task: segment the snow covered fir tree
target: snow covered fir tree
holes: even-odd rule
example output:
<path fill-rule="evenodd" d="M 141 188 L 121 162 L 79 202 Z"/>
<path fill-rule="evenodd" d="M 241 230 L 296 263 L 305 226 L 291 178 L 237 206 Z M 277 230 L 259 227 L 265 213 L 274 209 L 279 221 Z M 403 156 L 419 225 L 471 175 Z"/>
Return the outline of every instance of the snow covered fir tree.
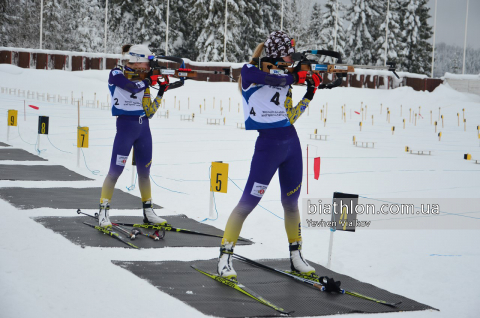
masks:
<path fill-rule="evenodd" d="M 299 0 L 227 0 L 226 53 L 224 58 L 225 0 L 148 0 L 144 1 L 124 0 L 108 0 L 108 14 L 107 53 L 120 53 L 121 45 L 129 43 L 145 43 L 154 53 L 178 56 L 196 61 L 211 62 L 225 61 L 232 62 L 247 62 L 256 46 L 271 32 L 282 28 L 296 40 L 297 50 L 316 49 L 338 50 L 346 62 L 362 65 L 384 65 L 387 50 L 387 61 L 396 61 L 398 70 L 430 75 L 431 70 L 432 38 L 433 31 L 428 22 L 431 14 L 426 0 L 390 0 L 387 14 L 387 2 L 378 0 L 325 0 L 318 2 Z M 104 52 L 105 0 L 44 0 L 42 49 L 92 52 Z M 5 0 L 0 5 L 0 45 L 7 47 L 39 48 L 40 0 Z M 467 46 L 466 61 L 466 72 L 477 72 L 479 63 L 474 50 Z M 435 70 L 447 69 L 441 57 L 441 47 L 437 46 Z M 168 44 L 167 39 L 167 9 L 168 13 Z M 436 76 L 442 73 L 435 71 Z"/>
<path fill-rule="evenodd" d="M 378 37 L 373 44 L 373 48 L 376 53 L 377 59 L 376 65 L 385 65 L 385 62 L 398 62 L 399 57 L 403 52 L 405 48 L 405 44 L 403 40 L 403 34 L 400 26 L 401 22 L 400 9 L 400 0 L 390 0 L 390 3 L 383 3 L 384 7 L 382 11 L 386 13 L 382 22 L 379 27 Z M 387 16 L 386 12 L 388 12 L 388 16 Z M 386 55 L 386 61 L 385 58 L 385 53 Z"/>

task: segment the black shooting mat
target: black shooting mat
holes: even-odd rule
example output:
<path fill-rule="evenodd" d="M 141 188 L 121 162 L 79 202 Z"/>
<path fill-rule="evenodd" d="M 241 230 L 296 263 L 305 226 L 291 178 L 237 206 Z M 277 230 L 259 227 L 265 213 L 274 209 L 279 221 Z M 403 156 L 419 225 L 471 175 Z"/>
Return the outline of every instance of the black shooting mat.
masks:
<path fill-rule="evenodd" d="M 34 181 L 79 181 L 94 180 L 76 173 L 62 166 L 58 165 L 47 166 L 45 165 L 40 166 L 26 165 L 0 165 L 0 180 L 11 180 Z"/>
<path fill-rule="evenodd" d="M 24 161 L 47 161 L 47 160 L 38 156 L 32 154 L 22 149 L 0 149 L 0 160 Z"/>
<path fill-rule="evenodd" d="M 84 246 L 97 247 L 113 247 L 130 248 L 125 244 L 118 240 L 102 233 L 98 230 L 83 224 L 84 221 L 94 225 L 99 225 L 97 220 L 87 216 L 78 216 L 76 217 L 38 217 L 32 218 L 37 222 L 63 236 L 75 244 Z M 133 240 L 126 238 L 125 234 L 112 229 L 128 241 L 140 248 L 188 247 L 219 247 L 221 242 L 221 238 L 193 234 L 181 233 L 167 230 L 164 239 L 156 241 L 145 236 L 140 236 Z M 183 215 L 171 215 L 169 216 L 163 216 L 173 227 L 185 229 L 222 236 L 223 231 L 209 225 L 198 222 Z M 143 216 L 113 216 L 111 211 L 110 218 L 111 222 L 128 223 L 143 223 Z M 153 234 L 155 230 L 139 228 L 144 233 L 149 234 Z M 238 245 L 246 245 L 252 244 L 252 241 L 238 241 Z M 126 229 L 131 230 L 133 227 L 123 226 Z M 89 211 L 85 213 L 93 214 L 94 212 Z M 71 212 L 76 215 L 76 209 Z M 141 209 L 137 215 L 142 215 Z"/>
<path fill-rule="evenodd" d="M 292 316 L 318 316 L 354 313 L 375 313 L 409 311 L 436 309 L 399 295 L 394 294 L 367 283 L 363 283 L 348 276 L 331 271 L 322 266 L 309 261 L 319 275 L 326 275 L 342 282 L 342 288 L 389 302 L 403 302 L 395 308 L 344 294 L 322 292 L 315 288 L 283 275 L 255 267 L 235 259 L 234 265 L 239 281 L 244 285 L 272 303 L 288 312 L 293 311 Z M 279 312 L 258 302 L 234 289 L 212 279 L 193 269 L 189 265 L 194 265 L 200 269 L 215 273 L 216 269 L 217 259 L 186 262 L 174 261 L 150 262 L 146 261 L 111 261 L 115 264 L 146 280 L 160 290 L 184 302 L 207 315 L 222 317 L 243 317 L 282 316 Z M 278 269 L 289 270 L 290 263 L 289 259 L 259 260 L 259 262 Z"/>
<path fill-rule="evenodd" d="M 102 188 L 98 187 L 86 188 L 32 188 L 9 187 L 5 188 L 0 188 L 0 198 L 20 209 L 53 208 L 58 209 L 88 209 L 93 209 L 98 210 L 100 197 Z M 124 192 L 119 189 L 115 189 L 112 199 L 111 209 L 137 209 L 142 207 L 141 199 L 128 193 Z M 154 208 L 158 209 L 163 208 L 154 204 Z"/>
<path fill-rule="evenodd" d="M 3 147 L 10 147 L 11 145 L 6 144 L 2 142 L 0 142 L 0 146 Z"/>

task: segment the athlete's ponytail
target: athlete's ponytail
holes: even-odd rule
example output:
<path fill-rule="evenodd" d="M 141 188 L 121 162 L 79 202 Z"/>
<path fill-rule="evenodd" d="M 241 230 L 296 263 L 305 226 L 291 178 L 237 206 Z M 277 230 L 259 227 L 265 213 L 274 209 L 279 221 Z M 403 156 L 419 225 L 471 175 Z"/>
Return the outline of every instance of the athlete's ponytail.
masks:
<path fill-rule="evenodd" d="M 128 51 L 129 53 L 130 47 L 133 45 L 129 44 L 126 44 L 122 46 L 122 55 L 125 55 Z"/>
<path fill-rule="evenodd" d="M 259 44 L 258 44 L 255 50 L 249 63 L 253 65 L 254 64 L 253 60 L 254 58 L 258 58 L 262 55 L 264 47 L 264 43 L 263 42 Z M 242 92 L 241 75 L 239 75 L 238 81 L 238 85 L 240 93 Z"/>

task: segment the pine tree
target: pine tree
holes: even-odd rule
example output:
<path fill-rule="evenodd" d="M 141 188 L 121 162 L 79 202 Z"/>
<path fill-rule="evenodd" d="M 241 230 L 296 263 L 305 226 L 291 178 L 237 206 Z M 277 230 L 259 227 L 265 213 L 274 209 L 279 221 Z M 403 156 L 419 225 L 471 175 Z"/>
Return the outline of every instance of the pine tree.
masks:
<path fill-rule="evenodd" d="M 275 31 L 280 30 L 281 12 L 281 2 L 277 0 L 244 0 L 245 4 L 243 13 L 241 13 L 241 23 L 239 27 L 241 30 L 239 37 L 240 43 L 239 48 L 242 53 L 242 58 L 237 59 L 240 62 L 249 61 L 252 55 L 254 50 L 258 44 L 264 42 L 270 33 Z"/>
<path fill-rule="evenodd" d="M 237 60 L 239 62 L 249 61 L 255 48 L 260 42 L 264 41 L 268 34 L 265 28 L 264 19 L 264 13 L 261 0 L 244 0 L 243 12 L 239 14 L 240 24 L 238 27 L 241 31 L 238 39 L 239 45 L 239 50 Z"/>
<path fill-rule="evenodd" d="M 40 2 L 33 0 L 19 0 L 17 1 L 4 1 L 0 6 L 0 44 L 6 46 L 28 48 L 39 48 L 39 35 L 40 31 L 39 27 L 40 19 Z"/>
<path fill-rule="evenodd" d="M 375 64 L 374 57 L 373 47 L 375 31 L 378 23 L 379 14 L 376 7 L 377 3 L 375 0 L 352 0 L 352 4 L 347 9 L 347 20 L 351 23 L 347 30 L 347 42 L 346 46 L 348 59 L 350 63 L 365 65 L 371 64 Z"/>
<path fill-rule="evenodd" d="M 202 29 L 195 45 L 199 53 L 197 60 L 206 62 L 209 61 L 224 61 L 224 55 L 225 7 L 225 2 L 221 0 L 197 0 L 193 7 L 198 11 L 198 15 L 206 17 L 204 21 Z M 236 62 L 241 51 L 237 43 L 238 38 L 241 37 L 241 31 L 244 30 L 238 26 L 240 22 L 238 18 L 242 11 L 242 7 L 233 0 L 227 1 L 228 9 L 228 21 L 230 22 L 227 26 L 226 61 L 232 62 Z"/>
<path fill-rule="evenodd" d="M 302 41 L 303 29 L 300 22 L 303 19 L 301 19 L 297 4 L 297 0 L 284 0 L 283 29 L 289 36 L 295 40 L 297 46 L 296 50 L 300 50 L 298 46 L 303 46 Z"/>
<path fill-rule="evenodd" d="M 63 29 L 61 23 L 63 21 L 62 12 L 62 8 L 58 0 L 44 0 L 43 15 L 43 43 L 42 47 L 45 49 L 58 50 L 64 49 L 62 40 L 63 36 Z"/>
<path fill-rule="evenodd" d="M 169 33 L 169 38 L 171 38 L 172 44 L 172 52 L 169 54 L 193 60 L 197 58 L 198 53 L 195 47 L 195 40 L 198 36 L 198 28 L 196 28 L 195 21 L 192 17 L 191 6 L 194 0 L 179 0 L 172 3 L 173 1 L 170 2 L 170 10 L 174 12 L 169 19 L 169 24 L 171 24 L 174 31 L 173 36 Z"/>
<path fill-rule="evenodd" d="M 76 29 L 72 31 L 77 35 L 75 43 L 75 51 L 96 52 L 104 52 L 104 42 L 105 30 L 104 26 L 105 16 L 105 3 L 102 4 L 99 0 L 89 0 L 88 2 L 82 1 L 79 2 L 77 7 L 78 11 L 74 12 L 77 18 L 76 25 Z"/>
<path fill-rule="evenodd" d="M 320 27 L 321 31 L 320 35 L 323 46 L 322 48 L 328 50 L 333 50 L 339 52 L 343 58 L 345 55 L 346 35 L 344 27 L 344 21 L 342 16 L 345 11 L 345 6 L 340 1 L 334 0 L 328 0 L 325 6 L 327 10 L 322 14 Z M 326 59 L 327 62 L 333 62 L 330 57 L 329 59 Z M 338 17 L 336 20 L 337 14 L 338 11 Z M 338 25 L 335 28 L 335 23 Z M 336 40 L 335 37 L 335 31 L 336 33 Z"/>
<path fill-rule="evenodd" d="M 143 15 L 145 11 L 145 2 L 139 2 L 132 0 L 109 0 L 108 21 L 107 51 L 114 53 L 121 53 L 121 47 L 125 44 L 140 44 L 139 33 L 144 30 L 138 28 L 140 22 L 143 22 Z"/>
<path fill-rule="evenodd" d="M 431 60 L 432 46 L 429 41 L 433 34 L 432 26 L 428 25 L 428 20 L 431 16 L 429 13 L 430 9 L 427 5 L 428 0 L 420 0 L 419 4 L 419 8 L 418 15 L 420 19 L 420 24 L 421 26 L 419 32 L 420 39 L 418 49 L 416 53 L 417 60 L 414 60 L 418 63 L 414 63 L 413 68 L 413 72 L 423 73 L 429 76 L 431 75 Z"/>
<path fill-rule="evenodd" d="M 387 38 L 387 62 L 395 62 L 398 60 L 404 49 L 405 45 L 403 41 L 403 35 L 400 24 L 400 5 L 398 0 L 390 0 L 388 19 L 386 15 L 387 9 L 385 2 L 385 14 L 383 22 L 379 25 L 379 35 L 374 44 L 374 51 L 376 52 L 377 60 L 377 65 L 384 65 L 385 59 L 385 38 Z M 388 29 L 386 29 L 387 25 L 387 19 L 388 21 Z M 384 35 L 387 30 L 387 36 Z"/>
<path fill-rule="evenodd" d="M 221 0 L 197 0 L 194 7 L 197 12 L 196 16 L 201 16 L 200 33 L 195 45 L 199 53 L 197 57 L 197 61 L 207 62 L 208 61 L 222 61 L 223 45 L 223 34 L 221 37 L 223 22 L 223 6 Z"/>
<path fill-rule="evenodd" d="M 280 30 L 281 18 L 281 1 L 275 0 L 266 0 L 264 1 L 260 0 L 260 13 L 262 17 L 263 25 L 258 31 L 258 36 L 264 41 L 270 33 Z"/>
<path fill-rule="evenodd" d="M 321 36 L 322 28 L 322 18 L 323 14 L 321 8 L 321 4 L 315 3 L 313 7 L 311 17 L 308 24 L 308 32 L 305 41 L 308 49 L 322 49 L 326 46 Z"/>
<path fill-rule="evenodd" d="M 17 12 L 16 8 L 20 9 L 20 5 L 19 2 L 5 1 L 0 2 L 0 46 L 13 46 L 14 40 L 13 33 L 16 29 L 16 23 L 19 22 L 19 17 L 14 15 L 15 12 Z"/>
<path fill-rule="evenodd" d="M 402 0 L 405 11 L 405 16 L 402 27 L 405 33 L 404 41 L 405 47 L 401 61 L 401 68 L 405 71 L 422 74 L 430 74 L 431 62 L 431 55 L 432 46 L 427 42 L 432 35 L 432 28 L 427 24 L 427 20 L 430 16 L 428 12 L 430 10 L 426 5 L 426 0 Z"/>

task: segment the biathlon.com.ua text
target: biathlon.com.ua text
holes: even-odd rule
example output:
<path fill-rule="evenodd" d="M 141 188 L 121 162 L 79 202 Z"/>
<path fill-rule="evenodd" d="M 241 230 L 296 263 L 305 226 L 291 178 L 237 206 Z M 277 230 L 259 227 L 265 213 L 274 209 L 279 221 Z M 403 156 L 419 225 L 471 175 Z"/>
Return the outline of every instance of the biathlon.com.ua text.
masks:
<path fill-rule="evenodd" d="M 316 201 L 307 200 L 307 215 L 317 214 L 320 215 L 343 214 L 345 213 L 350 214 L 354 213 L 358 214 L 373 215 L 385 215 L 389 214 L 396 215 L 436 215 L 440 214 L 440 208 L 439 204 L 434 204 L 422 203 L 417 205 L 413 204 L 403 204 L 391 203 L 363 204 L 359 203 L 355 204 L 350 200 L 345 200 L 339 199 L 339 202 L 334 201 L 333 203 L 323 203 L 321 199 Z"/>

